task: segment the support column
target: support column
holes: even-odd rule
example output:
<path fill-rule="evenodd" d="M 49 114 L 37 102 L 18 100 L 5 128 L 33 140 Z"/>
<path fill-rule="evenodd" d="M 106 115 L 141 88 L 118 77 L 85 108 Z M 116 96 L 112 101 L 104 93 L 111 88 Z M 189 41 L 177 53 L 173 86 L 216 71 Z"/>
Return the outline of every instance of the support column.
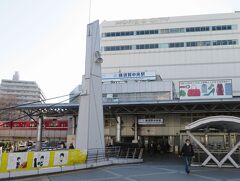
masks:
<path fill-rule="evenodd" d="M 85 71 L 85 75 L 82 78 L 82 88 L 80 98 L 78 117 L 78 123 L 76 135 L 76 148 L 86 153 L 91 149 L 96 149 L 96 148 L 104 150 L 105 149 L 104 130 L 103 114 L 102 91 L 102 81 L 101 64 L 104 60 L 101 58 L 100 47 L 100 32 L 99 21 L 95 21 L 95 22 L 88 24 L 87 28 L 86 47 Z"/>
<path fill-rule="evenodd" d="M 41 116 L 43 115 L 39 116 L 39 118 L 37 130 L 37 138 L 36 147 L 36 151 L 41 151 L 42 145 L 42 136 L 43 122 L 43 116 Z"/>
<path fill-rule="evenodd" d="M 73 123 L 72 124 L 73 128 L 71 129 L 73 129 L 72 132 L 73 135 L 76 135 L 77 121 L 77 116 L 74 115 L 73 118 Z"/>
<path fill-rule="evenodd" d="M 138 143 L 138 134 L 137 129 L 138 131 L 138 124 L 137 126 L 138 121 L 139 120 L 135 119 L 134 130 L 134 141 L 133 139 L 132 143 Z"/>
<path fill-rule="evenodd" d="M 120 116 L 117 116 L 117 129 L 116 142 L 121 142 L 121 120 Z"/>

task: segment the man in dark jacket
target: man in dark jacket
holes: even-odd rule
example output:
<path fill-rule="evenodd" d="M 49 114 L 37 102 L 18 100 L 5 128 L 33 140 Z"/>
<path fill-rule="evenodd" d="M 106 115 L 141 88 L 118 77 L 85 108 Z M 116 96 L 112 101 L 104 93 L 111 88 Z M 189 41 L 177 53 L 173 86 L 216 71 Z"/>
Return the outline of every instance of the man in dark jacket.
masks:
<path fill-rule="evenodd" d="M 185 170 L 188 175 L 190 172 L 190 168 L 189 168 L 191 164 L 192 156 L 194 156 L 194 153 L 192 144 L 191 144 L 189 139 L 186 139 L 181 151 L 181 155 L 183 156 L 185 164 Z"/>

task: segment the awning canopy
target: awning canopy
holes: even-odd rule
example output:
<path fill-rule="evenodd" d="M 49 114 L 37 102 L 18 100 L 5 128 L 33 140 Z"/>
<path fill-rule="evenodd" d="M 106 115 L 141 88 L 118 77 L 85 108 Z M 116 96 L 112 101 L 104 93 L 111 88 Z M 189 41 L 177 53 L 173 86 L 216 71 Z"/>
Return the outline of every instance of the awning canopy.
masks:
<path fill-rule="evenodd" d="M 201 119 L 198 120 L 185 126 L 185 129 L 191 131 L 198 131 L 204 129 L 210 129 L 208 130 L 214 129 L 226 132 L 240 132 L 240 118 L 232 116 L 210 116 L 212 117 L 208 117 Z"/>

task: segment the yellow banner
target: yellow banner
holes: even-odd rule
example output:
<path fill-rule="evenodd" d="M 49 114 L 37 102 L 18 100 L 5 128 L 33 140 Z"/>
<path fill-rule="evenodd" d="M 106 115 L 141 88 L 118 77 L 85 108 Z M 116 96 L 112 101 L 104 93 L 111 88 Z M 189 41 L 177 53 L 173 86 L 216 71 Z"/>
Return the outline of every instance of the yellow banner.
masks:
<path fill-rule="evenodd" d="M 85 163 L 86 159 L 86 154 L 77 149 L 74 149 L 70 150 L 59 150 L 55 151 L 35 152 L 24 152 L 6 153 L 2 153 L 1 157 L 0 158 L 0 172 L 14 171 L 23 170 L 29 170 L 43 168 L 48 168 L 58 166 L 69 166 L 71 165 Z"/>

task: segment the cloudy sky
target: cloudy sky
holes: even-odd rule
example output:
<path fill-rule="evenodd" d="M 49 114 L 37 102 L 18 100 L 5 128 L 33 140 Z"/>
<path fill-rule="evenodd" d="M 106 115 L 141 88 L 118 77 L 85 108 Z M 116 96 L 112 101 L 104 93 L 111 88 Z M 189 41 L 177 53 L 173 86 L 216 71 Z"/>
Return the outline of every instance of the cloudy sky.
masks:
<path fill-rule="evenodd" d="M 36 81 L 44 93 L 47 98 L 59 96 L 68 94 L 74 87 L 81 83 L 81 78 L 84 73 L 86 24 L 90 21 L 99 19 L 101 23 L 104 20 L 119 20 L 128 19 L 151 18 L 175 16 L 204 14 L 223 13 L 227 13 L 240 10 L 240 0 L 141 0 L 92 0 L 91 5 L 91 12 L 89 17 L 90 0 L 0 0 L 0 79 L 11 79 L 15 71 L 19 71 L 21 80 Z"/>

